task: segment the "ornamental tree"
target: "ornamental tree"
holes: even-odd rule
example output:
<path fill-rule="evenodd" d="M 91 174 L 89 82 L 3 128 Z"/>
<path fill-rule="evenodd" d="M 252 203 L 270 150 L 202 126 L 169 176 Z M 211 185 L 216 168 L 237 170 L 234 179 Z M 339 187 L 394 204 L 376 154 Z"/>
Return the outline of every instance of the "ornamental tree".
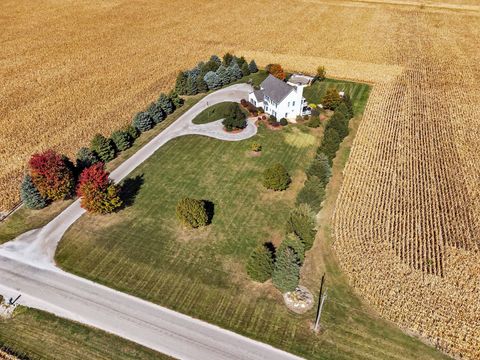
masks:
<path fill-rule="evenodd" d="M 326 71 L 324 66 L 319 66 L 317 69 L 316 75 L 316 79 L 320 81 L 324 80 L 326 76 Z"/>
<path fill-rule="evenodd" d="M 207 225 L 209 219 L 205 201 L 191 198 L 183 198 L 177 203 L 176 210 L 176 215 L 179 221 L 186 226 L 192 228 L 196 228 Z"/>
<path fill-rule="evenodd" d="M 147 112 L 139 112 L 134 118 L 132 123 L 134 127 L 140 131 L 140 132 L 144 132 L 150 130 L 154 125 L 155 124 L 153 119 L 151 115 Z"/>
<path fill-rule="evenodd" d="M 81 206 L 90 213 L 105 214 L 110 213 L 119 208 L 122 204 L 119 194 L 118 188 L 109 178 L 109 173 L 104 170 L 104 163 L 97 163 L 83 170 L 79 178 L 79 183 L 77 187 L 77 194 L 81 199 Z"/>
<path fill-rule="evenodd" d="M 20 197 L 25 207 L 32 209 L 39 209 L 43 208 L 47 205 L 47 201 L 40 193 L 33 182 L 31 176 L 27 174 L 25 175 L 20 187 Z"/>
<path fill-rule="evenodd" d="M 283 293 L 293 291 L 296 289 L 299 283 L 300 275 L 300 262 L 298 256 L 295 251 L 291 247 L 287 246 L 277 252 L 275 267 L 272 276 L 272 281 L 274 285 L 277 289 Z"/>
<path fill-rule="evenodd" d="M 109 162 L 115 158 L 115 148 L 112 140 L 107 138 L 100 134 L 96 134 L 91 142 L 91 150 L 95 152 L 99 159 L 104 162 Z"/>
<path fill-rule="evenodd" d="M 265 244 L 261 244 L 256 247 L 252 252 L 249 258 L 247 263 L 246 268 L 247 273 L 252 280 L 259 282 L 264 282 L 271 278 L 273 272 L 274 266 L 274 255 L 271 249 Z"/>
<path fill-rule="evenodd" d="M 175 109 L 172 101 L 168 96 L 163 93 L 162 93 L 157 101 L 158 104 L 164 112 L 168 115 L 172 113 Z"/>
<path fill-rule="evenodd" d="M 287 189 L 291 181 L 291 179 L 285 167 L 282 164 L 278 163 L 265 170 L 263 177 L 263 184 L 267 189 L 271 189 L 277 191 L 282 191 Z"/>
<path fill-rule="evenodd" d="M 281 80 L 285 80 L 286 76 L 286 75 L 281 65 L 279 64 L 269 64 L 268 66 L 267 64 L 266 70 L 267 72 Z"/>
<path fill-rule="evenodd" d="M 63 199 L 71 195 L 74 188 L 75 183 L 73 171 L 73 167 L 65 156 L 61 155 L 50 149 L 42 153 L 35 153 L 30 159 L 28 165 L 30 175 L 33 183 L 42 197 L 54 201 Z"/>

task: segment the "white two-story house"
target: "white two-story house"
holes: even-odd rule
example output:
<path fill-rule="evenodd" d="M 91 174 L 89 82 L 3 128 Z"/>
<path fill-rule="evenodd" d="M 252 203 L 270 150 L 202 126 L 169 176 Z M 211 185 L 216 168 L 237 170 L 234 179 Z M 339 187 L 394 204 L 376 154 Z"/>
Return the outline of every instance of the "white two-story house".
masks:
<path fill-rule="evenodd" d="M 261 84 L 259 90 L 252 91 L 249 95 L 249 102 L 256 106 L 264 109 L 265 113 L 275 116 L 279 122 L 281 118 L 285 118 L 291 121 L 295 121 L 296 117 L 310 114 L 311 109 L 307 105 L 305 98 L 303 96 L 303 88 L 309 84 L 299 81 L 285 82 L 271 75 L 269 75 Z"/>

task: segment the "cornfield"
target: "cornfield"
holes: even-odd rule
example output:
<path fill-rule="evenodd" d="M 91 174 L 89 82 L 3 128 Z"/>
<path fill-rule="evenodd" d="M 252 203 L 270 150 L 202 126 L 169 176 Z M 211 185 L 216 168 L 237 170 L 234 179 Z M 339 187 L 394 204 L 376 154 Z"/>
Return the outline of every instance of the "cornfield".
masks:
<path fill-rule="evenodd" d="M 227 51 L 255 59 L 260 66 L 279 61 L 288 70 L 314 72 L 318 65 L 326 65 L 328 76 L 375 83 L 345 173 L 344 184 L 338 200 L 334 221 L 338 257 L 352 284 L 382 315 L 431 340 L 447 352 L 473 359 L 480 357 L 480 260 L 480 125 L 480 46 L 480 6 L 473 0 L 412 1 L 273 0 L 225 2 L 219 0 L 163 1 L 46 1 L 32 11 L 30 2 L 22 0 L 8 0 L 1 3 L 0 101 L 0 208 L 4 211 L 18 200 L 17 190 L 24 164 L 32 152 L 52 147 L 72 156 L 98 132 L 108 135 L 173 84 L 177 70 L 190 67 L 214 53 L 221 55 Z"/>

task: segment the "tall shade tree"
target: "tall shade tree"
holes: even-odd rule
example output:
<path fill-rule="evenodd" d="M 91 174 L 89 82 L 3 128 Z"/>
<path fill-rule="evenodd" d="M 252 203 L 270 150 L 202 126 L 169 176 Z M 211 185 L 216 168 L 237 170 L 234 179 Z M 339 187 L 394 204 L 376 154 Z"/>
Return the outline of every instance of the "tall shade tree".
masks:
<path fill-rule="evenodd" d="M 44 208 L 47 204 L 47 200 L 44 198 L 42 196 L 34 184 L 30 175 L 25 175 L 20 187 L 20 197 L 25 207 L 32 209 L 39 209 Z"/>
<path fill-rule="evenodd" d="M 72 166 L 66 157 L 50 149 L 42 153 L 35 153 L 30 159 L 28 165 L 30 175 L 33 183 L 43 198 L 44 198 L 54 201 L 66 198 L 71 195 L 74 188 L 75 182 Z"/>
<path fill-rule="evenodd" d="M 119 194 L 118 188 L 109 178 L 109 173 L 104 170 L 104 163 L 97 163 L 83 170 L 79 178 L 79 182 L 77 188 L 77 194 L 81 199 L 81 206 L 90 213 L 105 214 L 110 213 L 119 208 L 122 204 Z"/>
<path fill-rule="evenodd" d="M 100 134 L 96 134 L 93 138 L 91 142 L 91 150 L 95 152 L 99 159 L 104 162 L 109 162 L 115 158 L 115 148 L 112 140 L 107 138 Z"/>
<path fill-rule="evenodd" d="M 174 112 L 174 106 L 172 101 L 167 95 L 162 93 L 157 101 L 157 102 L 164 112 L 168 115 Z"/>
<path fill-rule="evenodd" d="M 266 71 L 273 76 L 274 76 L 281 80 L 285 80 L 286 76 L 286 75 L 281 65 L 279 64 L 270 64 L 266 66 Z"/>
<path fill-rule="evenodd" d="M 287 246 L 278 251 L 276 258 L 275 267 L 272 276 L 272 281 L 274 285 L 277 289 L 283 293 L 293 291 L 296 289 L 299 283 L 300 275 L 300 262 L 297 254 L 292 248 Z"/>
<path fill-rule="evenodd" d="M 271 278 L 274 267 L 274 255 L 271 250 L 266 244 L 262 244 L 257 246 L 252 252 L 248 260 L 246 267 L 247 273 L 252 280 L 259 282 L 264 282 Z"/>

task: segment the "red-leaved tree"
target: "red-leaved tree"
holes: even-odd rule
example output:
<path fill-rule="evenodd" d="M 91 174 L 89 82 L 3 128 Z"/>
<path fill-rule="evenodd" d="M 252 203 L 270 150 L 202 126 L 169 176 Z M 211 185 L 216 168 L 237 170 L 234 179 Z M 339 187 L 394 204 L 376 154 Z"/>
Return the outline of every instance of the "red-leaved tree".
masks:
<path fill-rule="evenodd" d="M 281 80 L 284 80 L 286 77 L 286 75 L 281 65 L 279 64 L 269 64 L 268 66 L 267 64 L 266 70 L 267 72 Z"/>
<path fill-rule="evenodd" d="M 118 188 L 109 178 L 109 173 L 104 170 L 104 163 L 99 162 L 83 170 L 79 178 L 79 182 L 77 188 L 77 194 L 81 199 L 81 206 L 90 213 L 96 213 L 103 214 L 110 213 L 121 206 L 122 202 L 119 196 L 119 192 Z"/>
<path fill-rule="evenodd" d="M 63 199 L 71 195 L 74 188 L 75 179 L 72 169 L 69 165 L 66 157 L 50 149 L 42 153 L 37 153 L 31 156 L 28 165 L 32 181 L 42 196 L 53 201 Z"/>

